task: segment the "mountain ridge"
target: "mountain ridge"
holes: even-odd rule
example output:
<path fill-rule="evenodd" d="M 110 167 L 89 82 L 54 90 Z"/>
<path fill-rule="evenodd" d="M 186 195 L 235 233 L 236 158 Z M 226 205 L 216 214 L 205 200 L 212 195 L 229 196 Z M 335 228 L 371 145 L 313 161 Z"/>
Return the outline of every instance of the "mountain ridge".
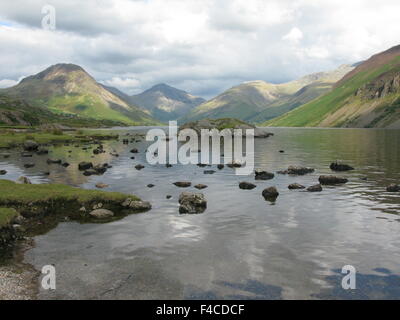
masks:
<path fill-rule="evenodd" d="M 49 67 L 37 74 L 26 77 L 13 87 L 0 90 L 0 92 L 13 98 L 19 98 L 25 100 L 34 107 L 46 107 L 53 112 L 66 115 L 73 114 L 81 116 L 85 118 L 92 118 L 98 120 L 110 120 L 125 123 L 128 125 L 141 124 L 154 124 L 158 123 L 147 113 L 135 106 L 127 103 L 119 97 L 99 83 L 79 65 L 60 63 Z"/>

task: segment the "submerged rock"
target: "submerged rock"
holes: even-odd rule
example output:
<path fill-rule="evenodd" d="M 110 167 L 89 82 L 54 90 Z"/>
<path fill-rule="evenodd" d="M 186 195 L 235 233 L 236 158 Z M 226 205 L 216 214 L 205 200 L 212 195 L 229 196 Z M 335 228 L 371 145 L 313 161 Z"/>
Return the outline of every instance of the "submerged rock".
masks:
<path fill-rule="evenodd" d="M 251 190 L 257 187 L 255 186 L 257 185 L 247 182 L 241 182 L 240 181 L 239 186 L 240 189 Z"/>
<path fill-rule="evenodd" d="M 180 206 L 179 209 L 179 213 L 184 214 L 195 214 L 204 212 L 207 206 L 207 202 L 205 199 L 204 194 L 200 193 L 184 192 L 180 194 L 179 201 Z"/>
<path fill-rule="evenodd" d="M 100 189 L 105 188 L 109 187 L 109 185 L 108 184 L 100 183 L 101 182 L 97 183 L 96 186 L 95 184 L 96 188 L 102 188 Z"/>
<path fill-rule="evenodd" d="M 329 175 L 323 175 L 319 177 L 319 180 L 320 184 L 325 185 L 331 185 L 347 183 L 348 181 L 348 179 L 340 177 Z"/>
<path fill-rule="evenodd" d="M 312 192 L 321 192 L 323 190 L 321 184 L 316 184 L 318 185 L 314 185 L 307 188 L 307 191 Z"/>
<path fill-rule="evenodd" d="M 60 159 L 47 159 L 47 164 L 61 164 L 62 162 L 62 160 Z"/>
<path fill-rule="evenodd" d="M 174 182 L 173 184 L 178 187 L 189 187 L 191 186 L 191 182 L 183 181 L 177 181 L 179 182 Z"/>
<path fill-rule="evenodd" d="M 35 163 L 27 163 L 23 165 L 25 166 L 23 167 L 27 168 L 31 168 L 35 166 Z"/>
<path fill-rule="evenodd" d="M 274 178 L 274 174 L 266 171 L 260 170 L 255 170 L 255 179 L 258 180 L 269 180 Z"/>
<path fill-rule="evenodd" d="M 337 162 L 334 162 L 330 164 L 330 169 L 334 171 L 345 171 L 354 170 L 354 168 L 349 165 L 345 164 L 341 164 Z"/>
<path fill-rule="evenodd" d="M 296 183 L 293 183 L 289 185 L 288 188 L 289 189 L 291 190 L 296 189 L 305 189 L 306 187 L 300 184 Z"/>
<path fill-rule="evenodd" d="M 267 188 L 262 191 L 262 196 L 263 196 L 265 200 L 273 201 L 279 196 L 279 192 L 277 191 L 276 187 L 272 186 Z"/>
<path fill-rule="evenodd" d="M 26 178 L 28 177 L 22 176 L 20 177 L 16 180 L 17 185 L 18 184 L 32 184 L 30 180 L 31 179 Z"/>
<path fill-rule="evenodd" d="M 391 185 L 387 186 L 386 190 L 389 192 L 400 192 L 400 185 L 394 184 L 389 184 Z"/>
<path fill-rule="evenodd" d="M 91 216 L 98 219 L 102 219 L 109 218 L 114 216 L 114 213 L 112 211 L 105 209 L 96 209 L 92 211 L 88 214 Z"/>

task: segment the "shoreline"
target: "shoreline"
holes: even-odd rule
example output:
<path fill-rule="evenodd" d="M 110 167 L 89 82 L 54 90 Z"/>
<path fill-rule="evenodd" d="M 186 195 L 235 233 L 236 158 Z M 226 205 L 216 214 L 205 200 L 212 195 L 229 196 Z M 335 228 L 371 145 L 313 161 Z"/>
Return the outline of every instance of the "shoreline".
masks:
<path fill-rule="evenodd" d="M 27 238 L 15 244 L 10 250 L 11 257 L 6 258 L 6 262 L 0 265 L 0 301 L 9 300 L 38 300 L 39 286 L 38 280 L 40 276 L 40 271 L 36 270 L 32 265 L 24 262 L 25 252 L 34 247 L 34 238 Z"/>

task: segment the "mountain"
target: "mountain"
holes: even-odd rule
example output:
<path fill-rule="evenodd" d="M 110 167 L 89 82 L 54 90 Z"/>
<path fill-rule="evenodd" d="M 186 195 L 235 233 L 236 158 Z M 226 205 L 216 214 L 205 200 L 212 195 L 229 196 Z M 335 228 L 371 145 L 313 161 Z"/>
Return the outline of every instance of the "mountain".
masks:
<path fill-rule="evenodd" d="M 129 104 L 97 82 L 81 67 L 73 64 L 56 64 L 37 74 L 23 79 L 20 83 L 13 87 L 0 90 L 1 93 L 14 98 L 24 99 L 28 103 L 34 107 L 46 107 L 54 113 L 64 116 L 77 115 L 83 118 L 91 118 L 97 120 L 107 120 L 122 123 L 127 125 L 144 124 L 153 124 L 158 123 L 150 115 L 137 107 Z"/>
<path fill-rule="evenodd" d="M 259 80 L 243 83 L 228 90 L 195 108 L 192 112 L 179 120 L 182 122 L 192 121 L 204 118 L 219 118 L 232 117 L 253 122 L 261 122 L 281 115 L 305 103 L 330 90 L 333 84 L 355 67 L 348 65 L 343 65 L 333 71 L 316 73 L 305 76 L 297 80 L 281 84 L 274 84 Z"/>
<path fill-rule="evenodd" d="M 336 83 L 330 92 L 308 103 L 264 124 L 271 126 L 298 126 L 321 127 L 375 127 L 400 128 L 400 45 L 375 55 L 360 64 L 353 70 Z"/>
<path fill-rule="evenodd" d="M 44 122 L 51 122 L 55 117 L 53 113 L 48 110 L 43 108 L 33 107 L 24 101 L 19 99 L 14 99 L 4 95 L 0 93 L 0 125 L 13 125 L 29 126 L 38 125 Z"/>
<path fill-rule="evenodd" d="M 144 92 L 130 97 L 129 101 L 134 104 L 146 110 L 148 110 L 153 117 L 161 121 L 175 120 L 185 115 L 197 106 L 206 101 L 202 98 L 194 96 L 182 90 L 177 89 L 165 84 L 158 84 Z"/>

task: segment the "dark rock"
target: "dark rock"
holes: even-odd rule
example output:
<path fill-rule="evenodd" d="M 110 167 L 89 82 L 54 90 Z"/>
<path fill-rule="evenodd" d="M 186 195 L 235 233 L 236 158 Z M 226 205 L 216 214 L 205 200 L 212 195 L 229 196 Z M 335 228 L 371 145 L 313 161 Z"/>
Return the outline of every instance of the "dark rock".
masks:
<path fill-rule="evenodd" d="M 386 190 L 389 192 L 400 192 L 400 185 L 394 184 L 389 184 L 391 185 L 387 186 Z"/>
<path fill-rule="evenodd" d="M 35 163 L 27 163 L 23 165 L 25 166 L 23 167 L 27 168 L 31 168 L 35 166 Z"/>
<path fill-rule="evenodd" d="M 330 164 L 330 169 L 334 171 L 345 171 L 354 170 L 354 168 L 349 165 L 345 164 L 341 164 L 336 162 Z"/>
<path fill-rule="evenodd" d="M 67 162 L 65 162 L 61 164 L 63 165 L 61 166 L 65 167 L 69 167 L 71 165 Z"/>
<path fill-rule="evenodd" d="M 265 200 L 273 201 L 279 196 L 279 192 L 277 191 L 276 187 L 268 187 L 262 191 L 262 196 L 263 196 Z"/>
<path fill-rule="evenodd" d="M 202 184 L 198 184 L 194 186 L 195 188 L 200 190 L 203 189 L 207 188 L 209 186 Z"/>
<path fill-rule="evenodd" d="M 293 183 L 289 185 L 288 188 L 289 189 L 293 190 L 294 189 L 305 189 L 305 186 L 302 185 L 297 183 Z"/>
<path fill-rule="evenodd" d="M 179 213 L 184 214 L 195 214 L 204 212 L 207 206 L 207 202 L 203 194 L 199 193 L 184 192 L 180 194 L 179 201 L 180 206 L 179 209 Z"/>
<path fill-rule="evenodd" d="M 103 165 L 97 165 L 92 168 L 96 171 L 97 174 L 103 174 L 107 171 L 107 167 Z"/>
<path fill-rule="evenodd" d="M 266 171 L 259 170 L 255 170 L 255 179 L 258 180 L 269 180 L 274 178 L 274 174 Z"/>
<path fill-rule="evenodd" d="M 38 155 L 47 155 L 49 152 L 49 150 L 42 148 L 41 148 L 35 153 Z"/>
<path fill-rule="evenodd" d="M 132 159 L 132 160 L 136 158 L 133 156 L 129 158 Z"/>
<path fill-rule="evenodd" d="M 79 170 L 81 170 L 81 171 L 89 169 L 93 167 L 93 163 L 91 162 L 80 162 L 78 165 Z"/>
<path fill-rule="evenodd" d="M 320 184 L 325 185 L 331 185 L 347 183 L 348 181 L 348 179 L 340 177 L 329 175 L 323 175 L 319 177 L 319 180 Z"/>
<path fill-rule="evenodd" d="M 171 199 L 172 197 L 172 195 L 168 195 L 167 194 L 166 199 Z"/>
<path fill-rule="evenodd" d="M 134 148 L 129 152 L 134 153 L 138 153 L 138 149 Z"/>
<path fill-rule="evenodd" d="M 179 182 L 174 182 L 173 184 L 178 187 L 189 187 L 191 186 L 191 182 L 181 181 L 177 181 Z"/>
<path fill-rule="evenodd" d="M 242 163 L 241 163 L 237 161 L 234 161 L 226 165 L 229 167 L 232 168 L 237 168 L 242 167 Z"/>
<path fill-rule="evenodd" d="M 134 167 L 138 170 L 140 170 L 144 168 L 144 166 L 143 165 L 139 164 Z"/>
<path fill-rule="evenodd" d="M 152 184 L 148 184 L 147 186 L 148 188 L 152 188 L 156 185 Z"/>
<path fill-rule="evenodd" d="M 6 170 L 0 170 L 0 175 L 4 175 L 8 173 L 7 172 Z"/>
<path fill-rule="evenodd" d="M 247 182 L 240 182 L 239 184 L 239 188 L 242 189 L 251 190 L 257 187 L 255 186 L 257 185 Z"/>
<path fill-rule="evenodd" d="M 286 151 L 282 150 L 279 150 L 280 153 L 284 153 Z"/>
<path fill-rule="evenodd" d="M 200 167 L 206 167 L 207 165 L 208 164 L 198 163 L 197 166 Z"/>
<path fill-rule="evenodd" d="M 62 162 L 62 160 L 60 159 L 47 159 L 47 164 L 61 164 Z"/>
<path fill-rule="evenodd" d="M 164 166 L 166 166 L 168 168 L 172 167 L 172 165 L 168 163 Z"/>
<path fill-rule="evenodd" d="M 39 147 L 39 144 L 36 142 L 32 140 L 28 140 L 24 142 L 23 147 L 25 151 L 37 151 Z"/>
<path fill-rule="evenodd" d="M 204 170 L 204 172 L 202 173 L 207 174 L 213 174 L 217 171 L 213 170 Z"/>
<path fill-rule="evenodd" d="M 282 170 L 275 172 L 278 174 L 283 174 L 281 175 L 288 174 L 288 170 Z"/>
<path fill-rule="evenodd" d="M 312 192 L 320 192 L 322 191 L 322 187 L 321 184 L 316 184 L 318 185 L 314 185 L 307 188 L 307 191 Z"/>
<path fill-rule="evenodd" d="M 224 165 L 222 164 L 218 164 L 217 167 L 220 171 L 221 170 L 224 168 Z"/>
<path fill-rule="evenodd" d="M 95 170 L 93 169 L 87 169 L 89 170 L 85 170 L 83 173 L 83 175 L 87 176 L 96 175 L 99 173 Z"/>
<path fill-rule="evenodd" d="M 314 169 L 312 168 L 297 166 L 289 166 L 287 170 L 288 174 L 297 175 L 305 175 L 305 174 L 314 172 Z"/>

